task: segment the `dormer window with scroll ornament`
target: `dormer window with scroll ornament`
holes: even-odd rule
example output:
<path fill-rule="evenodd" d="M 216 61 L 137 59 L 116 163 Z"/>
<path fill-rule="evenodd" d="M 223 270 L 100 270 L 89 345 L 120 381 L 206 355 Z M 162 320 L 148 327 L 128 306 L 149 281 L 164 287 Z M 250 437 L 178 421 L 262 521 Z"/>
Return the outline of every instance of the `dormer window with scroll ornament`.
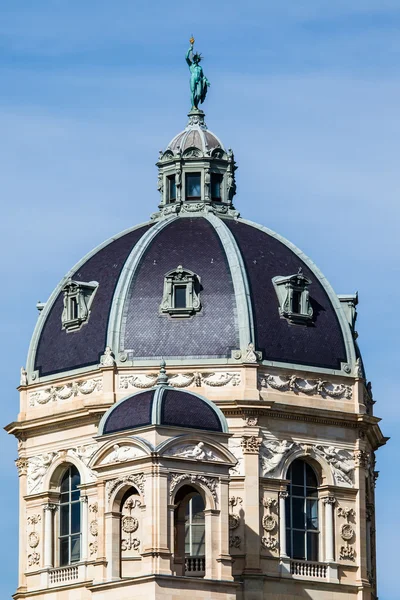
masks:
<path fill-rule="evenodd" d="M 312 282 L 303 273 L 300 266 L 297 274 L 286 276 L 277 276 L 272 279 L 279 302 L 279 314 L 284 318 L 293 323 L 306 323 L 312 321 L 313 309 L 310 302 L 310 296 L 308 288 Z"/>
<path fill-rule="evenodd" d="M 164 286 L 163 297 L 160 309 L 161 313 L 167 313 L 172 317 L 189 317 L 201 310 L 200 293 L 200 277 L 193 272 L 179 265 L 177 268 L 167 273 L 164 278 Z"/>
<path fill-rule="evenodd" d="M 90 315 L 90 311 L 94 296 L 98 286 L 98 283 L 94 281 L 90 282 L 82 282 L 69 279 L 63 288 L 63 309 L 61 317 L 62 324 L 62 328 L 68 331 L 73 331 L 77 330 L 88 321 Z"/>

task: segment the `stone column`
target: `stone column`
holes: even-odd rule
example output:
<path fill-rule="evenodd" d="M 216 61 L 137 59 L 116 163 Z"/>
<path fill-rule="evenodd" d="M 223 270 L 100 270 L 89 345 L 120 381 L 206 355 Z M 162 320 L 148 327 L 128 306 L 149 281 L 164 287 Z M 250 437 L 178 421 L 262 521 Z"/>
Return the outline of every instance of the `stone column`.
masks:
<path fill-rule="evenodd" d="M 334 553 L 334 507 L 337 499 L 333 496 L 329 496 L 322 499 L 325 506 L 325 562 L 334 562 L 335 558 Z"/>
<path fill-rule="evenodd" d="M 20 457 L 15 462 L 17 468 L 20 483 L 19 498 L 19 565 L 18 588 L 22 588 L 26 586 L 26 578 L 25 574 L 26 568 L 26 549 L 27 545 L 26 522 L 26 506 L 24 498 L 27 493 L 27 481 L 28 459 L 24 457 Z"/>
<path fill-rule="evenodd" d="M 121 518 L 121 512 L 114 512 L 110 511 L 110 512 L 105 513 L 105 530 L 107 571 L 107 581 L 120 579 L 121 543 L 120 526 Z"/>
<path fill-rule="evenodd" d="M 85 562 L 88 558 L 88 498 L 85 494 L 85 496 L 81 497 L 81 519 L 82 517 L 81 524 L 81 560 Z"/>
<path fill-rule="evenodd" d="M 259 450 L 263 439 L 254 435 L 242 437 L 242 447 L 244 458 L 245 486 L 244 500 L 245 520 L 245 547 L 246 557 L 245 570 L 252 572 L 256 571 L 260 571 L 260 503 L 259 480 Z"/>
<path fill-rule="evenodd" d="M 58 507 L 54 504 L 50 503 L 44 506 L 44 568 L 48 569 L 53 567 L 53 557 L 54 535 L 54 524 L 53 513 L 56 509 Z"/>
<path fill-rule="evenodd" d="M 288 491 L 280 491 L 279 494 L 279 530 L 280 552 L 280 558 L 288 558 L 287 552 L 286 541 L 286 499 L 288 496 Z"/>

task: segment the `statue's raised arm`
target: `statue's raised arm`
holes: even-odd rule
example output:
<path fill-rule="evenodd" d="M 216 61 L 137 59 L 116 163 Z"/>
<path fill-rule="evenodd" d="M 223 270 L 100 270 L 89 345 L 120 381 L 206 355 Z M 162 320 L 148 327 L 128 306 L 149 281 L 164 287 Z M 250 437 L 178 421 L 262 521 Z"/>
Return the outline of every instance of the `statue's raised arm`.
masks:
<path fill-rule="evenodd" d="M 208 87 L 210 84 L 208 80 L 205 76 L 202 68 L 200 64 L 202 58 L 201 54 L 194 52 L 193 47 L 195 39 L 191 37 L 190 42 L 190 46 L 186 54 L 186 61 L 189 67 L 191 74 L 190 84 L 191 94 L 191 101 L 192 109 L 198 109 L 198 104 L 204 102 L 207 92 Z"/>

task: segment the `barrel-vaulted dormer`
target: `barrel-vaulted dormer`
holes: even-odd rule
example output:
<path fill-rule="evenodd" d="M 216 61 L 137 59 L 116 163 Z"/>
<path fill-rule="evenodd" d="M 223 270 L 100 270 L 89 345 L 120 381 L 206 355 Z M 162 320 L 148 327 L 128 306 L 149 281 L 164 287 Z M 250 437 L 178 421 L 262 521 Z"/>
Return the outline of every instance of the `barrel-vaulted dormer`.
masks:
<path fill-rule="evenodd" d="M 236 167 L 233 153 L 231 149 L 226 150 L 217 136 L 208 129 L 205 123 L 203 111 L 194 108 L 188 114 L 189 120 L 185 130 L 176 135 L 168 145 L 165 151 L 161 151 L 157 165 L 159 170 L 158 177 L 158 189 L 160 193 L 159 213 L 155 213 L 154 217 L 183 212 L 191 213 L 200 211 L 221 213 L 233 216 L 238 215 L 233 206 L 233 198 L 236 192 L 235 171 Z"/>

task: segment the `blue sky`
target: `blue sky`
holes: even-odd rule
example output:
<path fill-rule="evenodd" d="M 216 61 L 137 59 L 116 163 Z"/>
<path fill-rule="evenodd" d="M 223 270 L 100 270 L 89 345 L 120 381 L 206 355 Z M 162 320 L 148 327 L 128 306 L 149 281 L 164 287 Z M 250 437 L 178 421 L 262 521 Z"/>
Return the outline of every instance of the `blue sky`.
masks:
<path fill-rule="evenodd" d="M 209 127 L 234 151 L 239 166 L 236 205 L 243 215 L 283 234 L 311 256 L 339 293 L 359 292 L 359 340 L 385 434 L 393 438 L 378 454 L 377 512 L 379 600 L 392 600 L 396 590 L 399 513 L 396 507 L 400 483 L 391 473 L 399 450 L 400 406 L 397 402 L 397 370 L 400 363 L 398 301 L 400 294 L 399 244 L 400 186 L 398 165 L 400 130 L 400 6 L 398 0 L 309 1 L 295 2 L 202 0 L 198 3 L 83 0 L 47 0 L 0 2 L 0 127 L 3 142 L 0 146 L 2 209 L 0 224 L 3 290 L 0 299 L 2 341 L 0 349 L 3 425 L 15 419 L 18 411 L 18 394 L 15 390 L 37 314 L 35 302 L 46 299 L 60 278 L 86 252 L 120 230 L 146 220 L 158 203 L 155 166 L 158 153 L 185 124 L 189 101 L 188 73 L 184 58 L 191 33 L 204 57 L 204 70 L 212 85 L 204 107 Z M 16 441 L 3 433 L 0 461 L 4 485 L 1 497 L 2 530 L 0 596 L 5 599 L 15 591 L 17 568 L 17 504 Z"/>

